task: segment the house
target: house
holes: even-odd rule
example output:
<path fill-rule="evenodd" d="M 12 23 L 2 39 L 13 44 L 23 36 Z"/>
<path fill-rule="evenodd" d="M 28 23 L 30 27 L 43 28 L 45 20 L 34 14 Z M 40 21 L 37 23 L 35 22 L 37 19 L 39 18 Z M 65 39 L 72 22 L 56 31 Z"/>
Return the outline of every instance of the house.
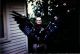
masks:
<path fill-rule="evenodd" d="M 3 9 L 3 12 L 2 11 L 2 10 L 1 10 L 0 14 L 1 12 L 3 13 L 3 22 L 4 32 L 4 37 L 1 37 L 0 40 L 0 54 L 23 54 L 28 52 L 28 42 L 27 44 L 28 40 L 27 37 L 19 28 L 17 22 L 16 24 L 16 20 L 15 22 L 14 20 L 11 15 L 10 15 L 12 10 L 14 10 L 20 13 L 21 14 L 25 14 L 26 16 L 26 0 L 0 0 L 2 3 L 1 5 L 4 5 L 0 8 L 4 8 Z M 1 28 L 1 27 L 0 26 L 0 28 Z M 2 34 L 2 33 L 1 32 L 1 34 Z"/>

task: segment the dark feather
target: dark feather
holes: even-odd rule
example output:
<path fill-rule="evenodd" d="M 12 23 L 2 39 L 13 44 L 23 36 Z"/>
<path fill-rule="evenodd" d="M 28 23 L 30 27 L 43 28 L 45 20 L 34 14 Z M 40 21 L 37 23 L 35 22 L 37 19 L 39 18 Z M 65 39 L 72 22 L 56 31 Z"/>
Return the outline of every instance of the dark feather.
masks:
<path fill-rule="evenodd" d="M 29 19 L 25 16 L 23 16 L 15 11 L 14 12 L 13 10 L 11 15 L 13 16 L 12 19 L 13 17 L 15 21 L 19 24 L 19 28 L 25 33 L 23 34 L 29 35 L 32 31 L 33 24 L 31 23 Z"/>

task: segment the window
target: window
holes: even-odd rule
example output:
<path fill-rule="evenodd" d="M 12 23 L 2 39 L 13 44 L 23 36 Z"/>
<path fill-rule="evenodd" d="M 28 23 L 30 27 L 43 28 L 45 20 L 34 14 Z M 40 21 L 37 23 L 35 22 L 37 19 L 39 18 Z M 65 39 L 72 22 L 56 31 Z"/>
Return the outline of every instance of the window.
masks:
<path fill-rule="evenodd" d="M 0 0 L 0 38 L 4 38 L 4 27 L 3 24 L 4 26 L 3 21 L 3 2 L 4 1 Z"/>

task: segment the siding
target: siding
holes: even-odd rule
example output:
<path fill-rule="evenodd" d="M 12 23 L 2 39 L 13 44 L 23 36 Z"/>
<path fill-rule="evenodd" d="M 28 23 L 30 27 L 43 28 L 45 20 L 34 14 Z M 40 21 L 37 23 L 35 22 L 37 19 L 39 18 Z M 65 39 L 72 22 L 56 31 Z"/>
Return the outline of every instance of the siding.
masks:
<path fill-rule="evenodd" d="M 1 48 L 2 48 L 4 53 L 2 54 L 23 54 L 28 52 L 28 47 L 27 40 L 27 36 L 25 35 L 24 34 L 19 28 L 17 22 L 16 24 L 16 20 L 15 22 L 14 20 L 11 15 L 10 15 L 12 10 L 14 10 L 20 13 L 21 14 L 27 14 L 25 13 L 26 11 L 25 7 L 26 9 L 26 7 L 23 1 L 20 2 L 19 0 L 18 3 L 17 0 L 16 0 L 16 3 L 15 1 L 8 1 L 6 4 L 6 12 L 7 24 L 8 36 L 8 40 L 9 38 L 10 42 L 2 44 L 1 43 Z"/>

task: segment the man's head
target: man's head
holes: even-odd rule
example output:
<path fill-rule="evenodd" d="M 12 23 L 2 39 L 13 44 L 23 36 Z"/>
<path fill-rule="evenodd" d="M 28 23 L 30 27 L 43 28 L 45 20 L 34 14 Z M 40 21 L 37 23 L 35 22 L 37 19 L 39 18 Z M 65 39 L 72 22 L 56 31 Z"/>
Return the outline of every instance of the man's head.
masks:
<path fill-rule="evenodd" d="M 42 24 L 42 19 L 39 17 L 37 17 L 35 22 L 37 23 L 35 24 Z"/>

